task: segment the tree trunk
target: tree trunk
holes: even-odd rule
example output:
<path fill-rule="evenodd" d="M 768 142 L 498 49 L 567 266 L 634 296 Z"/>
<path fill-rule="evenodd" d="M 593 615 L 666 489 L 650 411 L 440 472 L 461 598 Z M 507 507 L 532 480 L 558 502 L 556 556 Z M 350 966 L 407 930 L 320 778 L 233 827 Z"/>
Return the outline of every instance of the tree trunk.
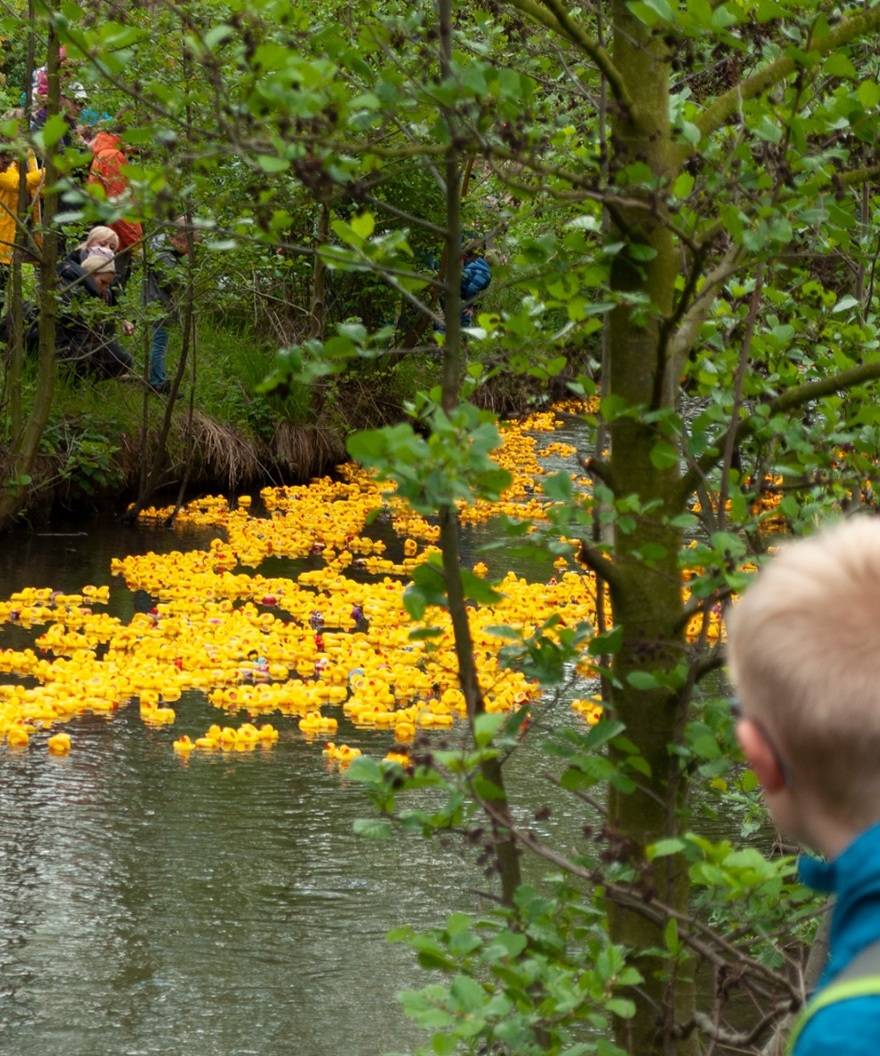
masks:
<path fill-rule="evenodd" d="M 464 351 L 460 321 L 461 303 L 460 289 L 461 203 L 462 186 L 455 132 L 455 113 L 449 109 L 443 114 L 449 130 L 449 146 L 446 156 L 445 174 L 446 190 L 446 228 L 445 319 L 446 323 L 442 372 L 442 408 L 449 414 L 459 402 L 459 391 L 464 371 Z M 479 681 L 460 569 L 461 559 L 458 512 L 453 504 L 439 509 L 440 539 L 448 607 L 453 628 L 460 687 L 465 698 L 470 724 L 486 710 Z M 514 894 L 521 881 L 519 854 L 510 826 L 505 824 L 510 818 L 502 767 L 498 760 L 488 760 L 481 765 L 481 776 L 497 790 L 493 800 L 494 856 L 504 904 L 512 907 Z M 452 36 L 452 0 L 438 0 L 438 13 L 441 71 L 444 80 L 451 75 Z"/>
<path fill-rule="evenodd" d="M 329 241 L 330 231 L 330 205 L 326 201 L 321 204 L 316 237 L 316 250 L 314 258 L 310 302 L 310 313 L 309 337 L 323 341 L 325 336 L 326 318 L 326 265 L 318 249 Z"/>
<path fill-rule="evenodd" d="M 55 145 L 46 151 L 44 184 L 45 190 L 42 217 L 42 248 L 40 261 L 39 320 L 39 343 L 36 384 L 33 402 L 19 438 L 13 437 L 14 446 L 10 452 L 8 478 L 0 495 L 0 530 L 5 529 L 20 510 L 25 498 L 42 437 L 52 406 L 56 373 L 57 272 L 57 235 L 53 225 L 57 207 L 55 149 Z M 59 61 L 59 43 L 54 24 L 49 21 L 47 66 L 48 82 L 47 114 L 49 118 L 59 112 L 60 92 L 58 69 Z M 21 165 L 28 165 L 26 157 Z"/>
<path fill-rule="evenodd" d="M 652 451 L 662 436 L 655 423 L 646 423 L 639 414 L 616 419 L 612 425 L 611 479 L 617 498 L 637 495 L 641 504 L 656 503 L 648 515 L 634 514 L 630 525 L 618 523 L 615 533 L 615 622 L 622 626 L 623 639 L 613 667 L 621 688 L 612 690 L 612 706 L 651 769 L 651 795 L 640 791 L 627 795 L 612 793 L 610 807 L 611 828 L 623 839 L 624 852 L 641 859 L 645 845 L 676 832 L 679 806 L 684 792 L 676 757 L 668 750 L 683 726 L 685 706 L 672 689 L 637 690 L 627 679 L 634 671 L 669 671 L 683 661 L 683 633 L 678 627 L 682 604 L 678 556 L 682 533 L 667 522 L 678 513 L 680 469 L 677 463 L 661 469 L 652 462 Z M 609 322 L 610 394 L 641 410 L 674 410 L 677 380 L 666 372 L 661 317 L 671 315 L 679 261 L 672 234 L 652 213 L 630 208 L 614 219 L 626 248 L 615 258 L 611 285 L 618 292 L 647 294 L 653 308 L 641 314 L 625 304 L 613 310 Z M 616 101 L 610 108 L 615 170 L 636 163 L 647 164 L 664 186 L 674 178 L 675 160 L 668 113 L 668 47 L 630 13 L 624 0 L 614 0 L 614 59 L 632 103 L 629 108 Z M 657 977 L 657 959 L 646 959 L 641 966 L 646 980 L 635 997 L 637 1016 L 621 1025 L 617 1042 L 639 1056 L 696 1052 L 696 1037 L 676 1043 L 671 1040 L 672 1021 L 689 1019 L 695 1002 L 693 981 L 680 972 L 673 985 Z M 612 906 L 610 918 L 612 940 L 633 949 L 663 946 L 660 928 L 632 911 Z M 688 877 L 680 858 L 660 859 L 654 876 L 658 898 L 683 912 L 687 909 Z M 627 251 L 634 243 L 650 247 L 654 255 L 646 262 Z"/>

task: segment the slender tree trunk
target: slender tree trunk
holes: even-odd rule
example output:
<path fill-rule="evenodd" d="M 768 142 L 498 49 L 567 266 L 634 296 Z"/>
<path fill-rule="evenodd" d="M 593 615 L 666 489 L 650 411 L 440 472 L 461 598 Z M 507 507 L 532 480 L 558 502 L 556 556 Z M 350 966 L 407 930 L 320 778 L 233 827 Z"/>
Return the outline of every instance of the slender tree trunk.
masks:
<path fill-rule="evenodd" d="M 196 240 L 192 223 L 192 212 L 188 204 L 185 213 L 187 251 L 186 294 L 182 326 L 181 352 L 176 371 L 168 393 L 156 446 L 152 459 L 148 461 L 144 450 L 144 459 L 150 466 L 145 473 L 142 467 L 138 497 L 125 513 L 125 520 L 132 523 L 160 488 L 167 459 L 167 443 L 171 428 L 174 410 L 191 352 L 195 330 L 195 285 L 194 260 Z M 190 98 L 192 66 L 190 54 L 185 41 L 186 25 L 182 15 L 181 24 L 181 60 L 186 99 L 185 112 L 187 141 L 191 141 L 192 123 L 192 108 Z M 187 441 L 185 445 L 184 489 L 187 483 L 193 454 L 189 440 L 194 408 L 195 369 L 193 369 L 193 389 L 190 394 L 189 408 L 186 426 Z M 177 505 L 166 523 L 171 524 L 179 511 L 181 498 L 179 494 Z M 144 246 L 145 268 L 147 248 Z"/>
<path fill-rule="evenodd" d="M 5 528 L 19 511 L 24 501 L 44 430 L 51 412 L 56 374 L 57 272 L 57 235 L 53 225 L 57 207 L 55 152 L 56 145 L 47 150 L 45 158 L 44 198 L 42 216 L 42 250 L 40 259 L 39 324 L 39 343 L 35 394 L 29 413 L 23 424 L 20 441 L 10 455 L 9 477 L 0 495 L 0 530 Z M 49 118 L 58 113 L 60 108 L 59 64 L 59 43 L 53 22 L 49 19 L 47 64 L 48 84 L 47 114 Z M 54 4 L 49 11 L 54 14 Z M 22 164 L 27 165 L 26 157 Z"/>
<path fill-rule="evenodd" d="M 9 343 L 9 365 L 7 377 L 7 387 L 10 403 L 10 443 L 13 450 L 20 441 L 23 427 L 22 380 L 24 353 L 24 324 L 22 290 L 22 265 L 26 240 L 20 225 L 24 223 L 30 201 L 27 185 L 28 162 L 27 157 L 19 167 L 19 183 L 17 203 L 15 244 L 13 248 L 9 281 L 4 308 L 7 319 L 7 336 Z M 32 87 L 35 53 L 35 25 L 33 0 L 28 1 L 28 34 L 24 81 L 25 101 L 22 129 L 24 135 L 28 133 L 32 106 Z"/>
<path fill-rule="evenodd" d="M 316 239 L 316 249 L 313 265 L 312 282 L 310 302 L 310 337 L 321 340 L 325 337 L 326 314 L 326 264 L 317 249 L 329 241 L 330 227 L 330 207 L 328 202 L 322 202 L 320 209 Z"/>
<path fill-rule="evenodd" d="M 445 166 L 446 206 L 445 339 L 442 373 L 442 407 L 450 413 L 459 402 L 459 391 L 464 369 L 464 353 L 460 320 L 461 306 L 460 284 L 461 280 L 461 207 L 462 185 L 458 152 L 455 142 L 455 114 L 451 110 L 443 113 L 450 134 Z M 465 699 L 471 725 L 485 710 L 477 669 L 460 571 L 461 565 L 460 529 L 457 509 L 453 504 L 439 509 L 440 541 L 449 612 L 453 627 L 460 686 Z M 503 825 L 509 815 L 502 768 L 497 759 L 482 763 L 481 774 L 496 790 L 492 805 L 500 823 L 495 825 L 494 853 L 504 903 L 512 907 L 514 894 L 521 881 L 519 854 L 509 827 Z M 452 0 L 438 0 L 441 75 L 445 78 L 451 76 L 452 33 Z"/>
<path fill-rule="evenodd" d="M 628 680 L 633 671 L 668 671 L 684 661 L 682 630 L 678 628 L 682 605 L 678 557 L 682 534 L 667 521 L 677 513 L 680 467 L 657 468 L 651 454 L 661 436 L 656 425 L 637 416 L 617 418 L 612 425 L 611 477 L 617 497 L 636 495 L 642 504 L 653 504 L 651 511 L 615 528 L 615 617 L 624 634 L 614 667 L 618 687 L 611 692 L 614 710 L 650 767 L 653 796 L 638 790 L 629 796 L 611 792 L 610 822 L 626 850 L 640 860 L 645 845 L 675 832 L 684 789 L 675 755 L 668 750 L 683 725 L 684 702 L 670 689 L 637 690 Z M 641 318 L 626 304 L 613 310 L 609 323 L 610 392 L 633 408 L 674 411 L 677 380 L 667 376 L 659 315 L 671 315 L 679 260 L 671 233 L 657 219 L 641 210 L 625 210 L 616 220 L 625 245 L 641 244 L 653 251 L 650 261 L 624 250 L 616 257 L 611 279 L 615 291 L 647 295 L 655 311 Z M 616 102 L 610 112 L 615 168 L 645 162 L 664 185 L 674 178 L 674 154 L 668 111 L 669 75 L 667 44 L 631 14 L 624 0 L 613 0 L 614 61 L 632 101 L 630 112 Z M 671 985 L 658 976 L 659 962 L 648 957 L 641 965 L 646 981 L 634 996 L 638 1014 L 618 1030 L 618 1042 L 635 1056 L 696 1053 L 696 1037 L 675 1044 L 670 1040 L 673 1021 L 689 1019 L 694 1003 L 694 983 L 683 971 Z M 627 909 L 612 907 L 609 921 L 613 940 L 635 950 L 663 945 L 659 927 Z M 677 856 L 658 860 L 654 880 L 659 898 L 681 911 L 687 910 L 688 882 L 686 868 Z"/>

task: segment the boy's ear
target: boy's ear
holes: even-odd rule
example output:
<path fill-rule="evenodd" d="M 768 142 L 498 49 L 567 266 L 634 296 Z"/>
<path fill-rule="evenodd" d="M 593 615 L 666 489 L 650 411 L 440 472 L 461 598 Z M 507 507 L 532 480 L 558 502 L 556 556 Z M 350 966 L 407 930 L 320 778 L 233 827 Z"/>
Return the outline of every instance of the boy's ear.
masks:
<path fill-rule="evenodd" d="M 785 776 L 780 767 L 777 755 L 760 726 L 748 718 L 743 718 L 736 725 L 736 735 L 749 767 L 753 770 L 765 792 L 773 794 L 782 791 L 786 784 Z"/>

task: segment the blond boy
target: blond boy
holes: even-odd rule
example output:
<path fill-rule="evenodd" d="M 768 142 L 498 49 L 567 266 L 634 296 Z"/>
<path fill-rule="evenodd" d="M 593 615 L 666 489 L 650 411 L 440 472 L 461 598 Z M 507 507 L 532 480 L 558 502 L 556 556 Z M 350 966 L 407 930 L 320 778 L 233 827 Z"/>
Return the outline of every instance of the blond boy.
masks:
<path fill-rule="evenodd" d="M 880 1052 L 880 641 L 880 520 L 861 516 L 784 547 L 772 558 L 730 613 L 728 653 L 731 676 L 739 696 L 741 712 L 736 732 L 745 757 L 762 784 L 770 814 L 780 829 L 825 856 L 827 862 L 804 858 L 800 870 L 804 883 L 836 896 L 831 922 L 829 957 L 815 996 L 793 1033 L 789 1050 L 796 1056 L 877 1056 Z"/>

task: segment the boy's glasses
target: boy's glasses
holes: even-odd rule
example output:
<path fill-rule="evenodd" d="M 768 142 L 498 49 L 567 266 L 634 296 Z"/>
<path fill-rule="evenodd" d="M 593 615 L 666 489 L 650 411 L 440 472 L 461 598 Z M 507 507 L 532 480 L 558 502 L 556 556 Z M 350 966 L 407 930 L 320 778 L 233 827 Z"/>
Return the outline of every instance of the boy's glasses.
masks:
<path fill-rule="evenodd" d="M 770 748 L 775 762 L 781 774 L 786 787 L 790 787 L 792 783 L 791 769 L 781 756 L 773 740 L 769 735 L 764 725 L 760 720 L 745 714 L 741 702 L 736 698 L 732 698 L 730 702 L 730 714 L 734 720 L 747 719 L 752 722 L 760 732 Z"/>

